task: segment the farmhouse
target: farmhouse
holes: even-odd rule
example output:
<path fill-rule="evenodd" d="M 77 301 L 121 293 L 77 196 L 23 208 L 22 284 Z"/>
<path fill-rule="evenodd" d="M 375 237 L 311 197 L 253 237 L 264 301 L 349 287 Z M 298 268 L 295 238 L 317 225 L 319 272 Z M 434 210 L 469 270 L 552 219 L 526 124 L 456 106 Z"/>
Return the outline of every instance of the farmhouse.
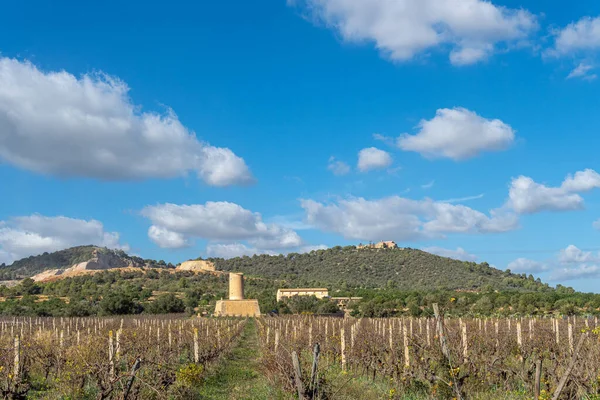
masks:
<path fill-rule="evenodd" d="M 288 289 L 278 289 L 277 294 L 277 302 L 284 298 L 296 296 L 314 296 L 320 299 L 327 297 L 329 297 L 328 290 L 327 288 L 292 288 Z"/>
<path fill-rule="evenodd" d="M 393 249 L 398 248 L 398 245 L 393 241 L 381 241 L 377 243 L 371 243 L 367 245 L 360 244 L 356 247 L 359 249 L 371 248 L 372 249 Z"/>

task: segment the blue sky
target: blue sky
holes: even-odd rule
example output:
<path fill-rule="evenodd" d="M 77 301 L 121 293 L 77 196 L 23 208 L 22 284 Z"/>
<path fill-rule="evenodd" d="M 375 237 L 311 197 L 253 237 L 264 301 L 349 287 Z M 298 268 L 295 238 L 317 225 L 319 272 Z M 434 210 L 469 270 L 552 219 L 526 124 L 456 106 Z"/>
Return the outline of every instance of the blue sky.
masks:
<path fill-rule="evenodd" d="M 455 0 L 396 1 L 325 0 L 250 2 L 104 2 L 102 6 L 65 1 L 58 3 L 27 1 L 5 3 L 0 18 L 0 262 L 74 245 L 91 243 L 122 248 L 145 257 L 177 262 L 196 257 L 304 251 L 320 247 L 392 239 L 401 244 L 526 272 L 585 291 L 600 291 L 600 223 L 600 177 L 596 163 L 600 124 L 597 69 L 600 46 L 600 3 L 582 0 L 565 7 L 558 2 Z"/>

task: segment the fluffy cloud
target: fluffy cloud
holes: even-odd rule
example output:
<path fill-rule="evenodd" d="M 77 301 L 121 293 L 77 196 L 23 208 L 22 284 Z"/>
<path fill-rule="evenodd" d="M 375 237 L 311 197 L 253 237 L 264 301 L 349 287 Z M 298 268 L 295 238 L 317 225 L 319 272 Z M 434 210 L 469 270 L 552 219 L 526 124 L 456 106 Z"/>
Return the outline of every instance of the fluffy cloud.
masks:
<path fill-rule="evenodd" d="M 433 247 L 428 247 L 421 249 L 424 251 L 444 257 L 465 261 L 476 261 L 478 257 L 476 255 L 468 253 L 468 252 L 459 246 L 456 250 L 441 248 L 442 247 L 431 246 Z"/>
<path fill-rule="evenodd" d="M 549 268 L 547 264 L 543 263 L 537 261 L 524 258 L 518 258 L 508 264 L 507 268 L 511 270 L 511 272 L 518 273 L 535 273 L 544 272 L 548 270 Z"/>
<path fill-rule="evenodd" d="M 497 119 L 490 120 L 482 117 L 464 108 L 454 108 L 452 109 L 438 109 L 434 118 L 430 120 L 423 120 L 419 123 L 417 135 L 402 134 L 397 141 L 397 146 L 406 151 L 414 151 L 431 158 L 449 158 L 457 161 L 474 157 L 483 152 L 506 150 L 515 140 L 515 132 L 510 126 Z"/>
<path fill-rule="evenodd" d="M 583 263 L 596 262 L 600 261 L 600 257 L 591 253 L 593 252 L 584 251 L 573 245 L 569 245 L 568 247 L 560 251 L 558 259 L 561 264 L 578 264 Z"/>
<path fill-rule="evenodd" d="M 435 48 L 450 48 L 450 61 L 456 65 L 465 65 L 484 60 L 490 56 L 500 43 L 504 47 L 514 41 L 524 39 L 537 28 L 536 18 L 530 13 L 521 9 L 512 9 L 495 5 L 488 1 L 480 0 L 374 0 L 370 1 L 354 0 L 305 0 L 301 2 L 315 17 L 340 33 L 344 40 L 352 42 L 371 42 L 386 56 L 395 61 L 403 61 L 410 60 L 416 55 Z"/>
<path fill-rule="evenodd" d="M 600 219 L 597 220 L 592 223 L 592 224 L 594 228 L 600 230 Z"/>
<path fill-rule="evenodd" d="M 301 200 L 301 205 L 305 211 L 307 222 L 319 229 L 340 234 L 348 239 L 369 240 L 375 241 L 385 239 L 402 241 L 436 237 L 442 237 L 447 233 L 488 233 L 509 231 L 518 228 L 518 221 L 515 215 L 509 212 L 498 210 L 492 210 L 489 216 L 465 206 L 433 201 L 432 199 L 414 200 L 395 196 L 374 200 L 367 200 L 363 198 L 355 198 L 337 201 L 337 203 L 325 204 L 309 199 Z"/>
<path fill-rule="evenodd" d="M 583 17 L 578 21 L 572 23 L 561 29 L 554 32 L 555 38 L 555 47 L 549 51 L 548 54 L 557 56 L 564 55 L 586 51 L 600 49 L 600 17 L 593 18 L 589 17 Z"/>
<path fill-rule="evenodd" d="M 345 175 L 349 173 L 351 169 L 349 165 L 346 163 L 335 159 L 335 157 L 331 156 L 328 161 L 328 164 L 327 169 L 333 173 L 335 175 L 340 176 Z"/>
<path fill-rule="evenodd" d="M 234 241 L 243 240 L 260 249 L 272 249 L 298 247 L 302 245 L 302 240 L 296 232 L 273 223 L 269 224 L 263 222 L 261 215 L 229 202 L 207 202 L 206 204 L 180 205 L 170 203 L 146 207 L 140 212 L 143 216 L 151 220 L 152 224 L 148 232 L 149 238 L 162 248 L 176 248 L 188 245 L 191 238 L 200 238 L 212 241 Z"/>
<path fill-rule="evenodd" d="M 564 281 L 588 278 L 600 278 L 600 254 L 594 254 L 588 251 L 584 251 L 573 245 L 569 245 L 559 253 L 557 259 L 559 265 L 551 274 L 550 279 L 554 281 Z"/>
<path fill-rule="evenodd" d="M 580 62 L 576 68 L 571 71 L 567 77 L 567 79 L 578 78 L 589 80 L 593 80 L 597 78 L 597 74 L 592 74 L 589 72 L 595 68 L 595 67 L 591 65 L 584 62 Z"/>
<path fill-rule="evenodd" d="M 62 216 L 54 217 L 48 217 L 37 214 L 28 216 L 16 217 L 6 221 L 0 221 L 0 262 L 10 263 L 18 259 L 47 252 L 52 252 L 74 246 L 90 244 L 128 250 L 128 246 L 120 244 L 119 234 L 115 232 L 105 232 L 103 224 L 96 220 L 89 220 L 75 219 Z"/>
<path fill-rule="evenodd" d="M 140 111 L 140 107 L 132 103 L 128 96 L 129 89 L 124 82 L 104 74 L 86 75 L 78 78 L 67 72 L 43 72 L 30 63 L 8 58 L 0 58 L 0 160 L 27 170 L 47 174 L 87 177 L 105 180 L 126 180 L 152 178 L 170 178 L 193 173 L 209 185 L 222 186 L 252 182 L 253 178 L 243 159 L 235 155 L 230 149 L 214 147 L 199 141 L 193 133 L 180 122 L 172 110 L 168 110 L 165 115 Z"/>
<path fill-rule="evenodd" d="M 559 282 L 579 279 L 592 278 L 600 278 L 600 254 L 594 254 L 588 251 L 584 251 L 573 245 L 569 245 L 555 256 L 546 262 L 542 262 L 521 258 L 510 263 L 508 267 L 513 272 L 533 273 L 550 272 L 549 277 L 551 281 Z"/>
<path fill-rule="evenodd" d="M 390 166 L 393 162 L 392 158 L 388 152 L 378 149 L 374 147 L 369 148 L 365 148 L 359 151 L 358 156 L 358 163 L 357 167 L 361 172 L 365 172 L 378 169 L 384 169 Z"/>
<path fill-rule="evenodd" d="M 268 254 L 273 255 L 277 253 L 256 249 L 258 248 L 253 247 L 249 247 L 243 244 L 239 243 L 231 243 L 229 244 L 209 244 L 206 248 L 206 252 L 209 257 L 222 258 L 228 259 L 230 258 L 246 256 L 252 256 L 258 254 Z"/>
<path fill-rule="evenodd" d="M 247 256 L 251 256 L 261 254 L 275 255 L 279 253 L 273 251 L 265 250 L 247 246 L 241 243 L 230 243 L 228 244 L 209 244 L 206 249 L 207 255 L 211 257 L 223 258 L 227 259 L 236 257 Z M 299 248 L 294 252 L 303 253 L 307 253 L 316 250 L 322 250 L 328 247 L 324 245 L 316 245 L 312 246 L 304 246 Z M 292 249 L 288 252 L 292 252 Z M 284 251 L 284 254 L 288 251 Z"/>
<path fill-rule="evenodd" d="M 520 176 L 512 180 L 509 192 L 508 206 L 512 208 L 517 212 L 523 214 L 529 214 L 544 211 L 562 211 L 583 209 L 584 205 L 583 199 L 577 192 L 586 192 L 596 188 L 600 188 L 600 175 L 592 169 L 587 169 L 583 171 L 579 171 L 572 176 L 570 175 L 564 180 L 560 187 L 550 187 L 537 183 L 531 177 Z"/>

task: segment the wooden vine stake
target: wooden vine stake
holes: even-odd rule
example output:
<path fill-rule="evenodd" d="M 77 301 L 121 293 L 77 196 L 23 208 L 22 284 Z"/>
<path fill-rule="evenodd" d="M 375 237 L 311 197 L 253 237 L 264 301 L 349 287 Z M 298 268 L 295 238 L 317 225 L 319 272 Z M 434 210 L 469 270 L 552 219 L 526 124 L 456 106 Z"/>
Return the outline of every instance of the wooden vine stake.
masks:
<path fill-rule="evenodd" d="M 15 336 L 14 341 L 14 367 L 13 371 L 15 386 L 19 383 L 20 377 L 20 340 L 19 336 Z"/>
<path fill-rule="evenodd" d="M 194 328 L 194 362 L 197 363 L 199 362 L 199 352 L 198 333 L 198 328 Z"/>
<path fill-rule="evenodd" d="M 113 336 L 113 332 L 111 329 L 109 332 L 109 355 L 110 373 L 110 377 L 113 378 L 115 373 L 114 356 Z"/>
<path fill-rule="evenodd" d="M 340 331 L 340 336 L 341 356 L 341 360 L 342 370 L 346 372 L 346 358 L 345 349 L 346 345 L 345 340 L 345 332 L 343 326 Z"/>
<path fill-rule="evenodd" d="M 462 324 L 462 332 L 463 352 L 463 359 L 464 363 L 468 363 L 468 351 L 467 332 L 467 328 L 466 324 Z"/>
<path fill-rule="evenodd" d="M 405 368 L 409 368 L 410 366 L 410 360 L 408 342 L 408 337 L 406 324 L 404 324 L 403 327 L 403 338 L 404 350 Z"/>

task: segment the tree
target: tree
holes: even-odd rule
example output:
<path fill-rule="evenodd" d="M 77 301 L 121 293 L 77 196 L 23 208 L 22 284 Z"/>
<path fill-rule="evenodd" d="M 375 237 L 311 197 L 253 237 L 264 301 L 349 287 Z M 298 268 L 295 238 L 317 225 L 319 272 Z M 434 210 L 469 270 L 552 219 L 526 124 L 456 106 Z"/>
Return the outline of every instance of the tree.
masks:
<path fill-rule="evenodd" d="M 128 296 L 124 294 L 120 293 L 110 293 L 105 297 L 104 297 L 100 303 L 101 314 L 106 315 L 118 315 L 135 314 L 140 313 L 143 309 L 140 304 L 136 302 Z"/>
<path fill-rule="evenodd" d="M 186 307 L 183 301 L 177 297 L 173 293 L 169 293 L 158 296 L 154 301 L 150 303 L 146 306 L 146 310 L 148 313 L 157 314 L 180 313 L 184 312 Z"/>

